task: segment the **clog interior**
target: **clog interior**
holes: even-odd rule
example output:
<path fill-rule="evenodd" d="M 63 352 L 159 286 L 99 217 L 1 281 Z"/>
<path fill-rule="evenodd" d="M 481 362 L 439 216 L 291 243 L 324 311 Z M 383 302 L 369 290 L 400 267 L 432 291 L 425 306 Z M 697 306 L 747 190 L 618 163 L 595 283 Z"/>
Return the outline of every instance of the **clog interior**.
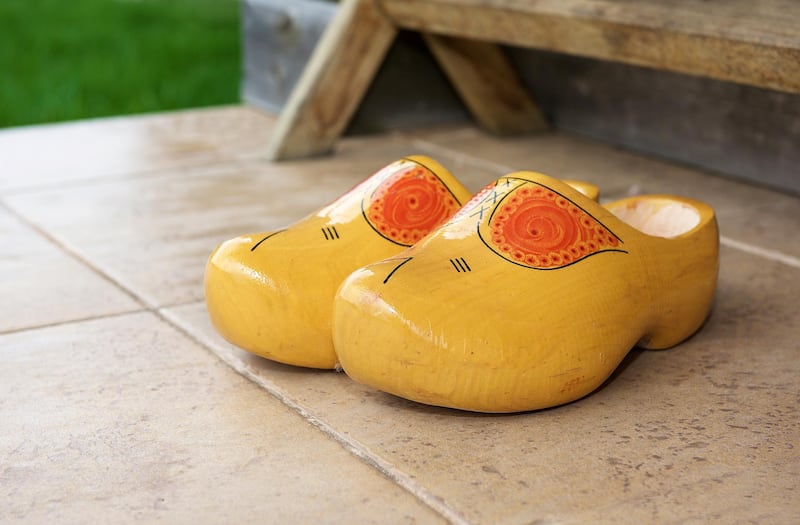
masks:
<path fill-rule="evenodd" d="M 678 199 L 672 199 L 668 197 L 657 197 L 643 196 L 617 203 L 608 204 L 607 208 L 624 222 L 648 235 L 666 238 L 673 238 L 689 232 L 700 223 L 701 216 L 699 210 L 691 204 Z"/>

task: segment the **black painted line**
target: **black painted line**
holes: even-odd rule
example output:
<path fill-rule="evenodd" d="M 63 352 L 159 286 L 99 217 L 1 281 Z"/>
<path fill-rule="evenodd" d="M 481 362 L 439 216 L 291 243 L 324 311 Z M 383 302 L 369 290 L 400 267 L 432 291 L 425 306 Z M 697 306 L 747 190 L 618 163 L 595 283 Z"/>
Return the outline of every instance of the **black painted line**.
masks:
<path fill-rule="evenodd" d="M 408 257 L 399 264 L 389 273 L 385 279 L 384 278 L 383 284 L 386 284 L 389 280 L 400 267 L 401 267 L 413 259 L 413 257 Z"/>
<path fill-rule="evenodd" d="M 456 271 L 460 273 L 461 271 L 459 268 L 459 267 L 453 259 L 451 259 L 449 260 L 451 264 L 455 269 Z"/>
<path fill-rule="evenodd" d="M 520 185 L 507 193 L 500 201 L 501 202 L 512 193 L 526 183 L 533 184 L 553 192 L 568 201 L 590 217 L 595 221 L 602 226 L 621 243 L 625 242 L 612 230 L 590 212 L 567 196 L 556 190 L 542 183 L 514 177 L 513 180 L 524 181 Z M 489 224 L 493 220 L 494 214 L 499 207 L 499 203 L 497 204 L 489 218 Z M 623 250 L 607 250 L 610 251 L 625 251 Z M 598 202 L 594 204 L 601 206 Z M 580 190 L 576 190 L 580 194 Z M 589 198 L 584 195 L 584 197 Z"/>
<path fill-rule="evenodd" d="M 417 160 L 405 157 L 401 160 L 405 160 L 419 165 L 423 167 L 436 177 L 442 184 L 446 188 L 448 192 L 459 206 L 463 206 L 463 204 L 455 195 L 449 186 L 442 179 L 437 172 L 425 164 Z"/>
<path fill-rule="evenodd" d="M 492 252 L 510 263 L 521 267 L 539 271 L 549 271 L 558 270 L 578 263 L 590 257 L 604 253 L 611 253 L 616 252 L 624 254 L 628 254 L 628 251 L 620 249 L 608 249 L 602 250 L 588 254 L 574 261 L 572 261 L 567 264 L 560 266 L 548 268 L 540 268 L 528 266 L 509 259 L 505 256 L 493 248 L 485 239 L 484 239 L 479 227 L 477 233 L 479 238 L 485 246 L 489 248 Z"/>
<path fill-rule="evenodd" d="M 265 241 L 273 236 L 286 230 L 280 230 L 275 232 L 274 232 L 266 236 L 253 246 L 250 251 L 252 252 L 253 251 Z"/>
<path fill-rule="evenodd" d="M 471 271 L 471 269 L 469 265 L 468 265 L 466 261 L 462 256 L 461 261 L 466 268 L 466 271 Z"/>
<path fill-rule="evenodd" d="M 328 234 L 326 230 L 326 228 L 321 228 L 323 234 L 326 240 L 329 240 Z"/>

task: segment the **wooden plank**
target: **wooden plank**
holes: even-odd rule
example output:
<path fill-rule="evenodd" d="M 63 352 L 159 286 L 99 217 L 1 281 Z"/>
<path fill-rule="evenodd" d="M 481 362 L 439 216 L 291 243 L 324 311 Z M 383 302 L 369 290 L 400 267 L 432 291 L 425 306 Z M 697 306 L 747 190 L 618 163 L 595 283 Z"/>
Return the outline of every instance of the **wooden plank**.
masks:
<path fill-rule="evenodd" d="M 588 136 L 629 149 L 695 166 L 800 194 L 800 96 L 793 94 L 705 78 L 630 66 L 625 64 L 515 48 L 507 52 L 525 84 L 536 94 L 543 109 L 560 131 Z"/>
<path fill-rule="evenodd" d="M 793 0 L 714 0 L 703 2 L 691 0 L 640 0 L 635 2 L 619 0 L 380 0 L 385 12 L 401 28 L 584 56 L 714 78 L 800 94 L 800 3 Z"/>
<path fill-rule="evenodd" d="M 514 134 L 537 131 L 547 129 L 547 123 L 539 109 L 529 96 L 504 52 L 498 45 L 485 42 L 429 34 L 425 34 L 424 38 L 430 49 L 463 101 L 479 124 L 487 130 L 497 134 Z"/>
<path fill-rule="evenodd" d="M 397 33 L 396 27 L 383 13 L 374 0 L 345 0 L 318 43 L 312 56 L 282 112 L 268 148 L 267 157 L 274 160 L 304 157 L 322 154 L 330 151 L 336 139 L 341 135 L 376 73 Z"/>

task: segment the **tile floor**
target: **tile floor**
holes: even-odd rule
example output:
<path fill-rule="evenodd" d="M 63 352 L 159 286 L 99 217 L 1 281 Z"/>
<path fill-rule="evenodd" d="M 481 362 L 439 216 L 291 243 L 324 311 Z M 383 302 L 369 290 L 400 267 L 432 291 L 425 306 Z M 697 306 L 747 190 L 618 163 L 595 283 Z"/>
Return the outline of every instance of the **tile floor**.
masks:
<path fill-rule="evenodd" d="M 54 522 L 359 523 L 797 523 L 800 519 L 800 308 L 800 199 L 562 134 L 498 140 L 470 127 L 345 139 L 332 157 L 271 165 L 260 156 L 275 120 L 246 108 L 228 107 L 0 131 L 0 422 L 0 523 Z M 205 314 L 201 284 L 205 258 L 218 242 L 238 234 L 282 226 L 327 202 L 387 162 L 413 152 L 437 157 L 474 190 L 512 169 L 531 169 L 597 183 L 609 199 L 633 193 L 679 193 L 708 201 L 718 210 L 723 244 L 719 290 L 714 314 L 699 334 L 671 351 L 633 351 L 610 383 L 588 398 L 557 409 L 507 416 L 485 416 L 417 405 L 362 387 L 340 373 L 297 369 L 256 358 L 228 345 L 215 334 Z"/>

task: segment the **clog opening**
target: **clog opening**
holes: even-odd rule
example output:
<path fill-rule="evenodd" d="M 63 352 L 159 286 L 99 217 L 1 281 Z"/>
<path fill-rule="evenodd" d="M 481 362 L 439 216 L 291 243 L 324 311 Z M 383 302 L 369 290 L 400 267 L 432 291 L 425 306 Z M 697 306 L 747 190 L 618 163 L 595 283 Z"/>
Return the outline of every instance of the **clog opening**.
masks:
<path fill-rule="evenodd" d="M 701 219 L 699 211 L 694 207 L 686 203 L 664 198 L 649 198 L 645 197 L 622 202 L 609 208 L 617 217 L 633 227 L 649 235 L 667 238 L 676 237 L 689 231 L 698 225 Z"/>

